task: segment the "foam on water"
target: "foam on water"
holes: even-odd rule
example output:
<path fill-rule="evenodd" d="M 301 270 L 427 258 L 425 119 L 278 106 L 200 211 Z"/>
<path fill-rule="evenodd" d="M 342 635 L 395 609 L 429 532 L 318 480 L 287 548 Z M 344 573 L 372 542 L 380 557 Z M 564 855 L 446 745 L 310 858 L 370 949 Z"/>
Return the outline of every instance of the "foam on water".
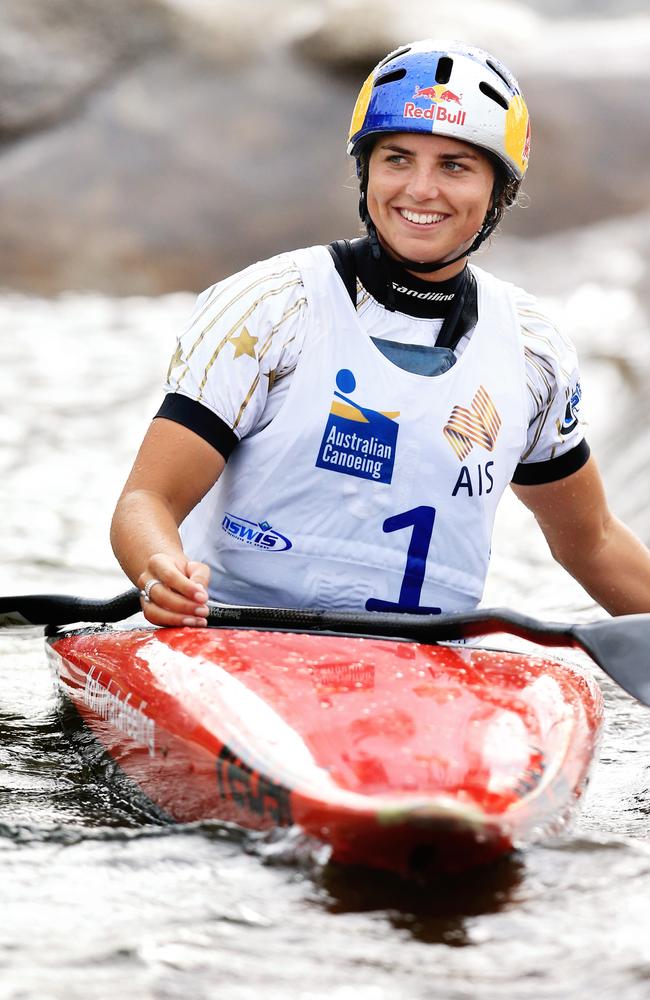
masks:
<path fill-rule="evenodd" d="M 91 770 L 87 756 L 74 754 L 60 726 L 39 630 L 14 628 L 0 632 L 0 885 L 0 998 L 157 1000 L 161 998 L 301 1000 L 454 1000 L 647 998 L 650 878 L 648 713 L 602 676 L 608 715 L 601 756 L 573 832 L 462 880 L 422 887 L 386 877 L 328 867 L 292 832 L 269 838 L 243 837 L 218 823 L 166 828 Z M 193 295 L 117 300 L 95 295 L 65 295 L 51 301 L 6 294 L 0 297 L 0 591 L 66 592 L 108 597 L 127 586 L 107 543 L 110 513 L 143 433 L 157 406 L 174 338 L 192 309 Z M 525 244 L 500 238 L 479 263 L 539 294 L 580 348 L 589 440 L 601 461 L 613 506 L 650 540 L 647 500 L 650 453 L 647 401 L 650 384 L 648 310 L 648 214 Z M 499 515 L 485 604 L 511 605 L 544 618 L 590 618 L 596 611 L 584 593 L 553 564 L 530 516 L 514 499 L 506 499 Z M 649 72 L 647 19 L 566 23 L 551 49 L 542 4 L 520 9 L 502 40 L 520 30 L 518 63 L 547 73 L 571 56 L 574 73 Z M 495 3 L 473 4 L 477 33 L 495 31 Z M 412 20 L 420 7 L 404 7 L 403 38 L 423 34 Z M 211 4 L 212 13 L 236 15 L 234 4 Z M 296 23 L 278 21 L 273 30 L 296 33 Z M 319 14 L 337 4 L 299 5 Z M 246 17 L 269 6 L 257 0 Z M 604 14 L 615 13 L 619 5 L 599 5 Z"/>

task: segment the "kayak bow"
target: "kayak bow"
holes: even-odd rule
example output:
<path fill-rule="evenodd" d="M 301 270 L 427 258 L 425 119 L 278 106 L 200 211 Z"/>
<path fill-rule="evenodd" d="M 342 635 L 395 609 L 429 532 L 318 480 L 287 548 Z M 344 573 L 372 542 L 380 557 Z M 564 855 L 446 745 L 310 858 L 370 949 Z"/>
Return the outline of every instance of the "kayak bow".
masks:
<path fill-rule="evenodd" d="M 257 831 L 294 825 L 329 846 L 333 860 L 389 869 L 403 874 L 430 868 L 455 871 L 483 863 L 559 828 L 581 794 L 602 722 L 602 697 L 595 681 L 578 667 L 540 656 L 465 647 L 435 646 L 399 639 L 223 627 L 219 629 L 86 629 L 50 636 L 47 650 L 61 688 L 114 761 L 165 814 L 178 821 L 220 819 Z"/>

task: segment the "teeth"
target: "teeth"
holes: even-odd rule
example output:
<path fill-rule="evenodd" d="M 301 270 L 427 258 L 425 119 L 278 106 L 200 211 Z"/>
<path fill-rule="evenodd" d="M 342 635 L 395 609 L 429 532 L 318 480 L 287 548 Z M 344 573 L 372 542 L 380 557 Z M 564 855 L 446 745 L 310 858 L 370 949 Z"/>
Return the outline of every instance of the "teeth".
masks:
<path fill-rule="evenodd" d="M 444 218 L 444 214 L 420 214 L 407 210 L 403 209 L 399 212 L 404 218 L 411 222 L 418 224 L 430 224 L 442 221 Z"/>

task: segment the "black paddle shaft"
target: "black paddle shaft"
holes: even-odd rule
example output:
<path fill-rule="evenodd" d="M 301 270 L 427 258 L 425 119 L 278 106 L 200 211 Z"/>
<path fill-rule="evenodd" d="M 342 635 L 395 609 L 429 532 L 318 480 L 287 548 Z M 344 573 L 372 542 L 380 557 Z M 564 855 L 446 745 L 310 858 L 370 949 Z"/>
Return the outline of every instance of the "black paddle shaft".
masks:
<path fill-rule="evenodd" d="M 214 625 L 268 629 L 286 629 L 401 638 L 427 643 L 466 639 L 497 632 L 506 632 L 546 646 L 578 647 L 584 650 L 612 679 L 637 700 L 650 707 L 650 614 L 622 616 L 584 624 L 569 624 L 544 622 L 504 609 L 484 609 L 472 612 L 437 616 L 391 614 L 335 613 L 296 610 L 210 605 L 209 623 Z"/>
<path fill-rule="evenodd" d="M 118 622 L 140 611 L 139 591 L 134 588 L 108 600 L 95 600 L 65 595 L 33 595 L 0 597 L 0 625 L 63 625 L 81 622 Z"/>
<path fill-rule="evenodd" d="M 242 607 L 211 604 L 208 617 L 209 626 L 270 630 L 323 632 L 408 639 L 425 643 L 465 639 L 497 632 L 506 632 L 546 646 L 576 646 L 582 648 L 621 687 L 645 705 L 650 706 L 650 614 L 622 616 L 584 624 L 568 624 L 544 622 L 503 609 L 489 609 L 440 616 L 428 615 L 317 611 L 255 607 Z M 0 625 L 59 625 L 96 622 L 102 623 L 117 622 L 140 611 L 140 594 L 135 588 L 109 600 L 98 601 L 63 595 L 31 595 L 0 598 Z"/>
<path fill-rule="evenodd" d="M 427 643 L 465 639 L 496 632 L 506 632 L 551 646 L 564 646 L 581 645 L 574 635 L 572 625 L 539 622 L 532 618 L 504 609 L 489 609 L 444 615 L 361 612 L 336 612 L 209 604 L 208 625 L 284 630 L 323 632 L 402 638 Z"/>

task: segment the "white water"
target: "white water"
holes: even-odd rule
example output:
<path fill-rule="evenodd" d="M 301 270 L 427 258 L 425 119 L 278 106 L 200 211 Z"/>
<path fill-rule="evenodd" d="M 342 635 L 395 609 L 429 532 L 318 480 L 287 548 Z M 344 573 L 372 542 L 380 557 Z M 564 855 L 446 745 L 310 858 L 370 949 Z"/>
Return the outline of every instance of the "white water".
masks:
<path fill-rule="evenodd" d="M 574 831 L 484 874 L 424 891 L 382 879 L 304 866 L 299 843 L 242 841 L 215 825 L 159 829 L 128 802 L 111 796 L 62 734 L 39 631 L 14 629 L 0 633 L 0 1000 L 172 1000 L 396 1000 L 585 1000 L 645 1000 L 648 995 L 648 928 L 650 917 L 650 791 L 650 715 L 603 678 L 608 720 L 599 760 Z M 194 298 L 186 293 L 153 300 L 71 295 L 42 301 L 6 293 L 0 304 L 0 593 L 63 592 L 110 597 L 127 586 L 107 543 L 112 507 L 149 419 L 157 408 L 168 357 Z M 480 263 L 540 294 L 580 347 L 588 439 L 601 462 L 612 505 L 650 542 L 647 496 L 650 485 L 648 207 L 637 216 L 524 244 L 499 239 Z M 598 610 L 552 562 L 529 516 L 513 499 L 505 500 L 499 519 L 485 603 L 515 606 L 541 617 L 590 618 Z M 581 72 L 607 73 L 607 64 L 587 59 L 579 42 L 604 36 L 601 23 L 569 25 L 551 52 L 542 35 L 522 39 L 522 58 L 556 57 L 569 47 Z M 629 71 L 636 73 L 647 39 L 637 24 L 618 22 L 611 34 L 617 60 L 630 51 Z M 536 16 L 522 6 L 509 31 L 537 16 L 545 32 L 550 22 L 540 5 Z M 494 30 L 493 4 L 479 5 L 477 30 Z M 257 0 L 230 31 L 265 6 Z M 212 12 L 235 11 L 234 5 L 214 4 Z M 405 16 L 416 18 L 416 5 L 405 5 Z M 296 30 L 278 20 L 274 31 Z M 607 15 L 618 8 L 591 4 Z"/>
<path fill-rule="evenodd" d="M 650 762 L 649 716 L 605 679 L 608 721 L 600 760 L 575 832 L 469 881 L 427 892 L 372 878 L 299 867 L 297 845 L 241 843 L 213 825 L 171 830 L 148 825 L 127 801 L 116 801 L 73 752 L 61 730 L 38 631 L 15 629 L 1 634 L 0 877 L 4 895 L 0 919 L 0 998 L 195 998 L 292 1000 L 462 998 L 646 997 L 650 873 L 647 772 Z M 106 535 L 112 507 L 148 420 L 157 407 L 167 360 L 194 297 L 120 300 L 68 294 L 50 302 L 5 294 L 0 300 L 2 431 L 0 497 L 1 592 L 58 591 L 110 597 L 127 586 L 111 555 Z M 582 356 L 588 436 L 602 460 L 613 503 L 624 510 L 648 539 L 647 458 L 648 324 L 643 302 L 645 224 L 629 220 L 526 247 L 502 241 L 490 253 L 490 267 L 553 296 L 547 302 L 577 341 Z M 591 617 L 597 609 L 550 560 L 544 544 L 522 507 L 508 499 L 501 511 L 486 602 L 515 606 L 543 617 Z"/>

